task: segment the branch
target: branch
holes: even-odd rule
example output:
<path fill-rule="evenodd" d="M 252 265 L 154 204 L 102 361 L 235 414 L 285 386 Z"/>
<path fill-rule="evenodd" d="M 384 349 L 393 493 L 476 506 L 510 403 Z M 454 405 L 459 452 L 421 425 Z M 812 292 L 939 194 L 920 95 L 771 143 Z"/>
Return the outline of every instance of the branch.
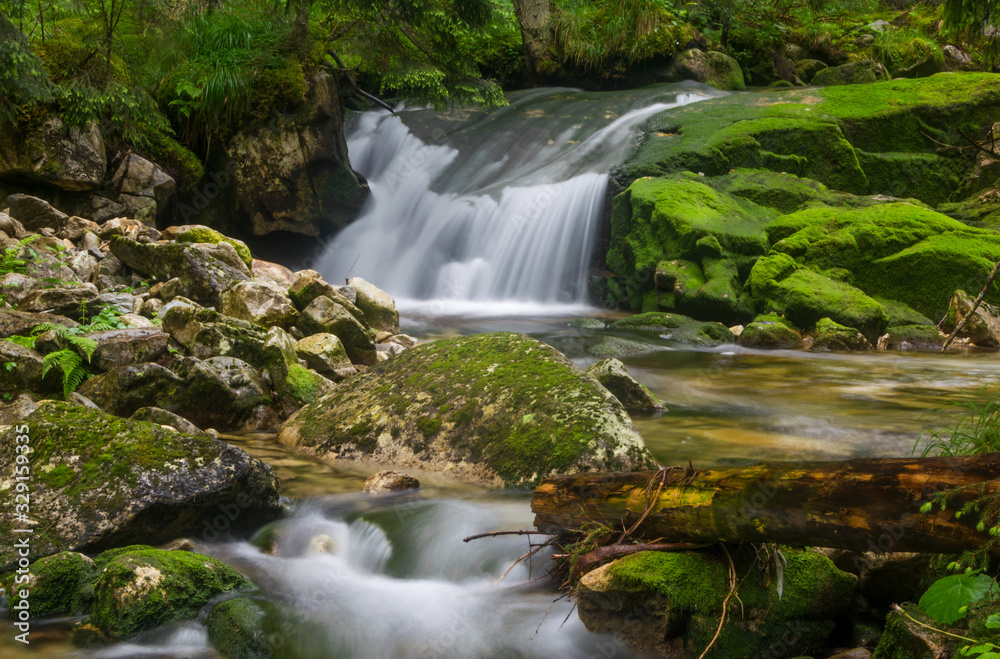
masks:
<path fill-rule="evenodd" d="M 986 148 L 968 136 L 963 133 L 960 129 L 956 127 L 956 130 L 960 136 L 970 143 L 970 145 L 995 159 L 1000 160 L 1000 155 L 994 151 Z"/>
<path fill-rule="evenodd" d="M 994 266 L 982 290 L 969 311 L 956 326 L 954 330 L 945 342 L 941 350 L 943 352 L 947 349 L 957 335 L 965 326 L 974 314 L 987 294 L 989 288 L 1000 270 L 1000 260 Z"/>
<path fill-rule="evenodd" d="M 328 54 L 330 54 L 338 66 L 340 72 L 344 73 L 347 80 L 354 89 L 363 96 L 368 99 L 389 111 L 390 113 L 395 114 L 394 109 L 386 103 L 373 95 L 366 92 L 359 87 L 347 68 L 344 65 L 336 53 L 332 49 L 328 49 Z"/>
<path fill-rule="evenodd" d="M 538 531 L 522 530 L 509 530 L 507 531 L 497 531 L 473 535 L 463 539 L 463 542 L 467 543 L 473 540 L 488 537 L 493 537 L 505 535 L 550 535 L 552 534 L 543 533 Z"/>

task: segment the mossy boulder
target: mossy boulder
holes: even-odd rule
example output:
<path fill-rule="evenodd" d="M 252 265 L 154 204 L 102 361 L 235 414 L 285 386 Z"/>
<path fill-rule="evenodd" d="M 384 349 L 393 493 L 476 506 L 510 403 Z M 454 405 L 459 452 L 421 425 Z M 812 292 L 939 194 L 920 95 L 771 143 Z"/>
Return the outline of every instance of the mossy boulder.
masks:
<path fill-rule="evenodd" d="M 93 560 L 87 556 L 76 552 L 64 551 L 35 561 L 31 564 L 29 573 L 11 575 L 4 584 L 8 594 L 8 608 L 12 610 L 22 599 L 28 599 L 32 616 L 47 616 L 63 614 L 82 614 L 89 610 L 92 600 L 93 583 L 99 571 Z"/>
<path fill-rule="evenodd" d="M 904 202 L 895 202 L 863 208 L 834 208 L 820 205 L 776 218 L 767 228 L 774 252 L 780 252 L 812 270 L 859 289 L 868 295 L 901 303 L 930 319 L 939 319 L 944 315 L 953 292 L 958 289 L 974 290 L 981 287 L 993 265 L 1000 257 L 1000 235 L 990 230 L 974 228 L 932 210 Z M 831 314 L 831 318 L 845 325 L 858 328 L 872 341 L 868 330 Z M 1000 305 L 1000 291 L 993 289 L 986 300 Z M 759 262 L 749 278 L 753 288 Z"/>
<path fill-rule="evenodd" d="M 800 328 L 811 328 L 822 318 L 830 318 L 844 326 L 856 328 L 871 342 L 875 342 L 886 326 L 887 320 L 883 307 L 859 289 L 844 282 L 831 279 L 817 272 L 800 266 L 790 257 L 783 253 L 777 253 L 760 260 L 755 264 L 748 280 L 748 284 L 759 308 L 768 309 L 779 313 Z"/>
<path fill-rule="evenodd" d="M 315 370 L 301 365 L 298 358 L 294 339 L 279 327 L 272 327 L 268 332 L 263 351 L 266 372 L 285 414 L 290 415 L 296 411 L 303 405 L 310 403 L 333 389 L 333 383 Z"/>
<path fill-rule="evenodd" d="M 227 316 L 210 309 L 203 309 L 181 304 L 177 304 L 161 312 L 162 328 L 166 331 L 193 356 L 204 359 L 216 356 L 228 356 L 241 359 L 260 369 L 264 368 L 266 364 L 263 355 L 263 347 L 266 340 L 266 331 L 261 327 L 248 321 Z"/>
<path fill-rule="evenodd" d="M 140 633 L 172 622 L 196 618 L 202 608 L 214 597 L 227 592 L 253 590 L 254 584 L 236 570 L 215 558 L 191 552 L 161 550 L 146 546 L 132 546 L 100 556 L 96 560 L 103 568 L 94 586 L 94 604 L 89 620 L 113 639 L 128 639 Z"/>
<path fill-rule="evenodd" d="M 630 414 L 649 414 L 663 409 L 662 404 L 648 389 L 629 374 L 622 362 L 617 359 L 609 358 L 598 362 L 584 371 L 599 382 L 618 399 Z"/>
<path fill-rule="evenodd" d="M 242 262 L 246 264 L 248 268 L 252 268 L 253 258 L 249 247 L 243 242 L 226 236 L 218 231 L 202 225 L 187 225 L 176 235 L 175 242 L 186 243 L 201 243 L 216 244 L 223 242 L 230 244 L 236 251 Z"/>
<path fill-rule="evenodd" d="M 859 61 L 823 69 L 815 74 L 811 81 L 813 85 L 822 86 L 864 84 L 887 81 L 890 77 L 888 72 L 882 64 L 869 59 Z"/>
<path fill-rule="evenodd" d="M 936 630 L 941 627 L 921 609 L 913 604 L 903 604 L 900 612 L 893 611 L 888 614 L 884 630 L 872 657 L 876 659 L 932 659 L 943 656 L 950 656 L 959 643 L 953 638 Z"/>
<path fill-rule="evenodd" d="M 221 293 L 234 282 L 251 281 L 250 271 L 233 246 L 225 242 L 216 244 L 194 243 L 176 243 L 172 244 L 142 243 L 117 235 L 111 242 L 111 251 L 123 263 L 133 270 L 147 277 L 160 281 L 178 278 L 184 282 L 188 297 L 201 304 L 219 306 Z"/>
<path fill-rule="evenodd" d="M 348 308 L 323 295 L 316 298 L 303 310 L 296 324 L 305 334 L 327 333 L 338 336 L 352 362 L 369 365 L 376 364 L 376 350 L 372 331 L 351 314 Z"/>
<path fill-rule="evenodd" d="M 707 552 L 643 552 L 613 562 L 584 575 L 579 584 L 579 615 L 590 631 L 616 634 L 637 650 L 666 654 L 699 654 L 713 638 L 729 588 L 727 559 Z M 849 610 L 857 578 L 837 569 L 827 557 L 810 551 L 780 548 L 786 562 L 780 579 L 748 555 L 736 554 L 737 574 L 748 575 L 740 581 L 736 592 L 744 612 L 708 656 L 730 659 L 764 656 L 779 639 L 790 624 L 811 630 L 792 642 L 789 653 L 805 653 L 819 649 L 834 628 L 833 619 Z"/>
<path fill-rule="evenodd" d="M 260 603 L 245 597 L 237 597 L 220 603 L 214 607 L 205 622 L 212 646 L 226 657 L 233 659 L 255 659 L 272 656 L 272 649 L 268 641 L 264 627 L 269 614 Z"/>
<path fill-rule="evenodd" d="M 351 458 L 448 472 L 462 478 L 511 487 L 527 487 L 552 474 L 605 470 L 632 470 L 652 467 L 653 460 L 618 400 L 590 377 L 577 370 L 559 351 L 526 336 L 512 333 L 493 333 L 450 339 L 414 347 L 374 367 L 299 411 L 280 429 L 279 442 L 324 458 Z"/>
<path fill-rule="evenodd" d="M 595 344 L 587 347 L 586 350 L 589 354 L 599 358 L 620 358 L 644 354 L 663 349 L 660 345 L 617 336 L 605 336 Z"/>
<path fill-rule="evenodd" d="M 278 515 L 277 479 L 270 467 L 237 448 L 203 435 L 183 435 L 150 423 L 125 420 L 84 407 L 53 401 L 39 406 L 22 424 L 12 427 L 0 440 L 0 492 L 9 494 L 14 482 L 16 437 L 27 427 L 32 449 L 32 554 L 41 557 L 65 550 L 87 552 L 140 541 L 161 543 L 181 535 L 199 533 L 204 522 L 221 514 L 221 506 L 235 511 L 226 527 L 252 527 Z M 16 550 L 10 545 L 0 549 L 0 572 L 10 570 L 17 560 Z M 0 519 L 0 534 L 10 539 L 15 522 L 12 516 Z"/>
<path fill-rule="evenodd" d="M 356 305 L 364 313 L 367 324 L 375 330 L 398 334 L 400 330 L 399 325 L 399 314 L 395 307 L 395 303 L 391 296 L 374 285 L 359 277 L 354 277 L 349 280 L 350 287 L 356 292 Z"/>
<path fill-rule="evenodd" d="M 828 318 L 822 318 L 815 324 L 814 341 L 811 347 L 812 351 L 866 351 L 874 349 L 872 345 L 858 330 L 837 323 Z"/>
<path fill-rule="evenodd" d="M 611 237 L 607 260 L 608 267 L 617 275 L 631 308 L 651 311 L 662 309 L 679 312 L 701 319 L 736 323 L 752 318 L 752 310 L 739 284 L 740 270 L 749 267 L 748 259 L 767 253 L 768 239 L 764 227 L 776 214 L 750 201 L 718 191 L 696 176 L 680 175 L 661 179 L 644 178 L 636 181 L 612 202 Z"/>
<path fill-rule="evenodd" d="M 614 174 L 622 188 L 642 176 L 657 176 L 686 171 L 700 172 L 708 176 L 723 176 L 735 168 L 767 169 L 811 178 L 837 190 L 859 194 L 893 194 L 929 201 L 941 199 L 937 185 L 924 186 L 927 177 L 902 173 L 901 168 L 927 169 L 927 160 L 900 161 L 894 179 L 877 175 L 871 181 L 858 156 L 858 150 L 871 154 L 934 154 L 940 142 L 952 144 L 963 142 L 959 131 L 974 135 L 996 120 L 994 108 L 1000 103 L 1000 85 L 996 74 L 940 74 L 926 78 L 888 81 L 867 85 L 862 89 L 848 85 L 813 89 L 787 89 L 758 94 L 731 95 L 665 111 L 646 122 L 639 147 Z M 899 190 L 898 179 L 919 182 L 910 189 Z M 971 171 L 973 164 L 971 154 L 960 168 Z"/>
<path fill-rule="evenodd" d="M 172 362 L 169 369 L 154 363 L 140 364 L 117 368 L 87 380 L 79 391 L 110 413 L 124 417 L 130 416 L 143 407 L 159 407 L 188 419 L 199 427 L 226 430 L 267 430 L 277 428 L 279 417 L 261 374 L 244 361 L 230 357 L 212 357 L 202 360 L 192 357 L 183 357 Z"/>
<path fill-rule="evenodd" d="M 743 346 L 761 348 L 794 349 L 801 344 L 801 335 L 789 322 L 775 314 L 766 314 L 758 317 L 744 328 L 738 338 L 738 343 Z"/>
<path fill-rule="evenodd" d="M 298 313 L 292 301 L 285 295 L 266 285 L 253 282 L 238 282 L 225 290 L 221 295 L 219 311 L 227 316 L 255 323 L 264 327 L 278 326 L 289 327 L 295 323 Z"/>
<path fill-rule="evenodd" d="M 697 48 L 693 48 L 676 55 L 674 66 L 681 77 L 708 84 L 720 89 L 742 91 L 746 89 L 746 85 L 742 71 L 738 62 L 724 53 L 715 51 L 705 52 Z"/>

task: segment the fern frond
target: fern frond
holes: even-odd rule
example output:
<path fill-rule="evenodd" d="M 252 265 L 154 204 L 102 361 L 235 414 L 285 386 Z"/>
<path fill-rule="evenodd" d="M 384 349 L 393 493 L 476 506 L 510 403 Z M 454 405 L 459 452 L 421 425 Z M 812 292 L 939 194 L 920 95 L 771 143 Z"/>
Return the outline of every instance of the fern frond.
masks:
<path fill-rule="evenodd" d="M 45 356 L 42 363 L 43 369 L 42 373 L 43 377 L 53 368 L 57 367 L 63 372 L 63 392 L 65 397 L 72 393 L 89 374 L 84 367 L 81 356 L 69 349 L 59 350 Z"/>
<path fill-rule="evenodd" d="M 36 336 L 25 336 L 13 335 L 15 336 L 6 337 L 6 340 L 26 348 L 34 349 L 35 345 Z"/>
<path fill-rule="evenodd" d="M 89 363 L 92 356 L 98 345 L 97 341 L 91 338 L 72 334 L 66 334 L 64 337 L 69 344 L 83 353 Z"/>
<path fill-rule="evenodd" d="M 31 335 L 36 337 L 41 334 L 48 331 L 53 330 L 60 336 L 62 336 L 70 329 L 63 325 L 47 322 L 35 326 L 31 331 Z"/>

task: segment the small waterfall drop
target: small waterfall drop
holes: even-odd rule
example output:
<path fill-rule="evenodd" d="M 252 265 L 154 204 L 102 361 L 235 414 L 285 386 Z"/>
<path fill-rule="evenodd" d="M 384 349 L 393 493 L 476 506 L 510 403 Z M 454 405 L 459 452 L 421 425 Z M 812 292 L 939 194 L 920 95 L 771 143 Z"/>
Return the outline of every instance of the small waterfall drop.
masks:
<path fill-rule="evenodd" d="M 340 281 L 348 272 L 368 279 L 394 296 L 401 309 L 429 315 L 506 315 L 572 313 L 586 307 L 586 275 L 604 207 L 609 171 L 626 156 L 635 126 L 660 111 L 721 94 L 709 87 L 688 83 L 620 93 L 589 93 L 560 89 L 512 93 L 509 106 L 491 113 L 465 110 L 440 115 L 427 110 L 364 113 L 358 117 L 348 142 L 353 167 L 367 177 L 373 194 L 361 216 L 330 242 L 316 267 L 328 281 Z"/>

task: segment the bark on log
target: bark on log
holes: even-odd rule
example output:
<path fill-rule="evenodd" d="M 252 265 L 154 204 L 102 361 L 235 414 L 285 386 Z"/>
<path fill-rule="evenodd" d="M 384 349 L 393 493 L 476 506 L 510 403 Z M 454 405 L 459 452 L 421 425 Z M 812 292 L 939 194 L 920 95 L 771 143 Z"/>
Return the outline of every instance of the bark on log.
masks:
<path fill-rule="evenodd" d="M 1000 497 L 1000 452 L 971 457 L 945 458 L 859 459 L 838 462 L 764 463 L 735 468 L 693 472 L 679 468 L 669 473 L 661 492 L 655 497 L 659 480 L 647 489 L 656 472 L 578 474 L 547 479 L 534 492 L 532 502 L 536 528 L 547 533 L 565 534 L 593 521 L 624 530 L 642 517 L 648 496 L 653 505 L 649 513 L 630 538 L 671 542 L 774 542 L 794 546 L 831 547 L 864 551 L 907 551 L 949 553 L 982 547 L 988 536 L 975 530 L 976 515 L 953 518 L 963 500 L 955 498 L 946 511 L 918 512 L 934 492 L 965 486 L 974 497 L 982 491 Z"/>

